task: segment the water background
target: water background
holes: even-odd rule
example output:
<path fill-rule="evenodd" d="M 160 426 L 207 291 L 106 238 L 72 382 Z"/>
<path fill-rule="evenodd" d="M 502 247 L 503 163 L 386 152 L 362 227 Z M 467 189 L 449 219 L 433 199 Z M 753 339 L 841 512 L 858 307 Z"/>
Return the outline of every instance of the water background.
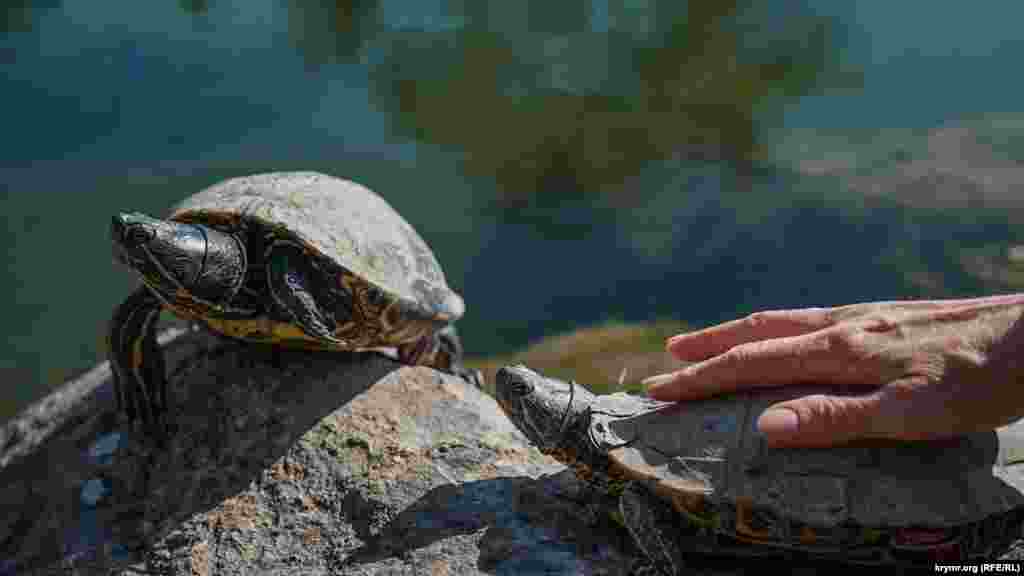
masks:
<path fill-rule="evenodd" d="M 0 349 L 0 419 L 103 357 L 102 332 L 112 309 L 135 285 L 128 272 L 112 264 L 107 233 L 110 215 L 120 210 L 162 214 L 181 198 L 226 177 L 273 170 L 319 170 L 358 181 L 383 194 L 434 248 L 453 287 L 467 298 L 468 314 L 460 325 L 470 355 L 514 351 L 547 334 L 608 320 L 643 321 L 672 317 L 700 326 L 766 308 L 835 305 L 865 300 L 980 294 L 1020 287 L 1011 248 L 1023 243 L 1024 119 L 1021 107 L 1024 4 L 1009 2 L 771 2 L 728 30 L 711 12 L 736 3 L 660 2 L 473 3 L 384 0 L 343 4 L 254 0 L 160 2 L 19 1 L 6 4 L 0 43 L 0 235 L 6 258 L 0 300 L 6 346 Z M 731 65 L 733 47 L 743 60 L 768 59 L 776 66 L 748 77 Z M 662 115 L 649 114 L 642 102 L 662 102 Z"/>

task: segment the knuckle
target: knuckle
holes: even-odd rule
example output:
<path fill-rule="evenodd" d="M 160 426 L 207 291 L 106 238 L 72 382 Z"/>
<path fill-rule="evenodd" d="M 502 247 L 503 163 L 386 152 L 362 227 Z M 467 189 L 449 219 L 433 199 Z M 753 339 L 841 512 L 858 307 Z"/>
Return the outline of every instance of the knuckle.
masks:
<path fill-rule="evenodd" d="M 824 395 L 813 395 L 805 398 L 799 403 L 794 406 L 799 414 L 802 423 L 809 423 L 813 422 L 819 425 L 826 424 L 831 421 L 834 412 L 834 408 Z"/>
<path fill-rule="evenodd" d="M 835 325 L 855 316 L 859 313 L 859 304 L 851 304 L 832 308 L 827 311 L 826 314 L 830 325 Z"/>
<path fill-rule="evenodd" d="M 802 423 L 806 422 L 812 426 L 815 430 L 824 432 L 857 434 L 865 429 L 866 417 L 866 410 L 859 399 L 851 397 L 838 397 L 819 394 L 807 397 L 799 406 L 798 411 Z"/>
<path fill-rule="evenodd" d="M 759 311 L 749 314 L 745 319 L 745 323 L 748 328 L 759 328 L 771 320 L 772 313 L 767 311 Z"/>
<path fill-rule="evenodd" d="M 713 373 L 716 380 L 720 382 L 730 382 L 735 381 L 744 370 L 744 364 L 748 362 L 750 358 L 750 354 L 749 347 L 745 344 L 741 344 L 730 349 L 714 361 L 714 367 L 709 366 L 710 372 L 705 375 Z"/>
<path fill-rule="evenodd" d="M 827 348 L 830 352 L 842 354 L 844 358 L 858 358 L 864 355 L 867 347 L 867 335 L 860 327 L 844 325 L 833 328 L 823 333 Z"/>
<path fill-rule="evenodd" d="M 863 325 L 866 332 L 876 332 L 880 333 L 885 332 L 891 337 L 899 337 L 901 338 L 905 336 L 905 330 L 902 325 L 891 318 L 881 314 L 872 314 L 864 319 Z"/>
<path fill-rule="evenodd" d="M 748 343 L 744 343 L 735 346 L 729 349 L 723 356 L 724 364 L 731 366 L 737 366 L 746 362 L 750 359 L 754 352 L 754 348 Z"/>
<path fill-rule="evenodd" d="M 826 315 L 832 325 L 834 325 L 863 320 L 868 317 L 881 317 L 886 309 L 882 303 L 856 303 L 832 308 L 827 311 Z"/>
<path fill-rule="evenodd" d="M 823 333 L 823 337 L 827 345 L 828 351 L 837 352 L 845 351 L 851 348 L 851 339 L 850 329 L 843 327 L 836 327 Z"/>

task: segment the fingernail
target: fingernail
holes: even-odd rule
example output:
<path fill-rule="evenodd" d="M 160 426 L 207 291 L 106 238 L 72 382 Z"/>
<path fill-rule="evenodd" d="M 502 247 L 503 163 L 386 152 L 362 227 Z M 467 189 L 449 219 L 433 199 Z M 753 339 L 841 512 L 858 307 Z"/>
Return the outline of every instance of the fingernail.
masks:
<path fill-rule="evenodd" d="M 646 391 L 650 392 L 652 388 L 658 388 L 675 378 L 673 374 L 660 374 L 649 377 L 641 381 L 641 384 Z"/>
<path fill-rule="evenodd" d="M 769 409 L 761 415 L 758 421 L 758 428 L 764 434 L 770 436 L 783 436 L 788 437 L 794 435 L 798 431 L 799 425 L 799 418 L 795 411 L 787 408 Z"/>

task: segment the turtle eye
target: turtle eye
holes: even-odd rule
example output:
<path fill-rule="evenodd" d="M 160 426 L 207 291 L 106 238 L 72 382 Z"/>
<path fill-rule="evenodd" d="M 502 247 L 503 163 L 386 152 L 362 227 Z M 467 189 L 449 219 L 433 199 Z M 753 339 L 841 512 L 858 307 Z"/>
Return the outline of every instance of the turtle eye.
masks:
<path fill-rule="evenodd" d="M 532 384 L 528 382 L 519 380 L 512 383 L 509 388 L 510 395 L 521 396 L 526 396 L 532 393 L 534 388 Z"/>
<path fill-rule="evenodd" d="M 124 243 L 129 246 L 140 246 L 148 244 L 152 240 L 154 236 L 151 230 L 147 227 L 143 226 L 133 225 L 124 230 L 123 235 Z"/>
<path fill-rule="evenodd" d="M 372 285 L 368 285 L 366 292 L 366 298 L 369 303 L 374 306 L 379 306 L 385 303 L 386 298 L 383 291 Z"/>

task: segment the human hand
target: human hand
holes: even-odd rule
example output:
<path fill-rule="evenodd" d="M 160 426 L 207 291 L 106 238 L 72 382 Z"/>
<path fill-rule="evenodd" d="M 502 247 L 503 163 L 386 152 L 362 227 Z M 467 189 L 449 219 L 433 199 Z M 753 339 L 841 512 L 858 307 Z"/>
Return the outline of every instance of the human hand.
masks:
<path fill-rule="evenodd" d="M 929 439 L 993 429 L 1024 416 L 1024 294 L 970 299 L 867 303 L 836 307 L 762 312 L 695 332 L 670 337 L 666 349 L 681 360 L 696 362 L 675 372 L 645 379 L 650 397 L 663 400 L 691 400 L 744 389 L 807 383 L 866 387 L 863 396 L 812 395 L 773 405 L 760 416 L 757 424 L 770 446 L 829 446 L 860 438 Z"/>

